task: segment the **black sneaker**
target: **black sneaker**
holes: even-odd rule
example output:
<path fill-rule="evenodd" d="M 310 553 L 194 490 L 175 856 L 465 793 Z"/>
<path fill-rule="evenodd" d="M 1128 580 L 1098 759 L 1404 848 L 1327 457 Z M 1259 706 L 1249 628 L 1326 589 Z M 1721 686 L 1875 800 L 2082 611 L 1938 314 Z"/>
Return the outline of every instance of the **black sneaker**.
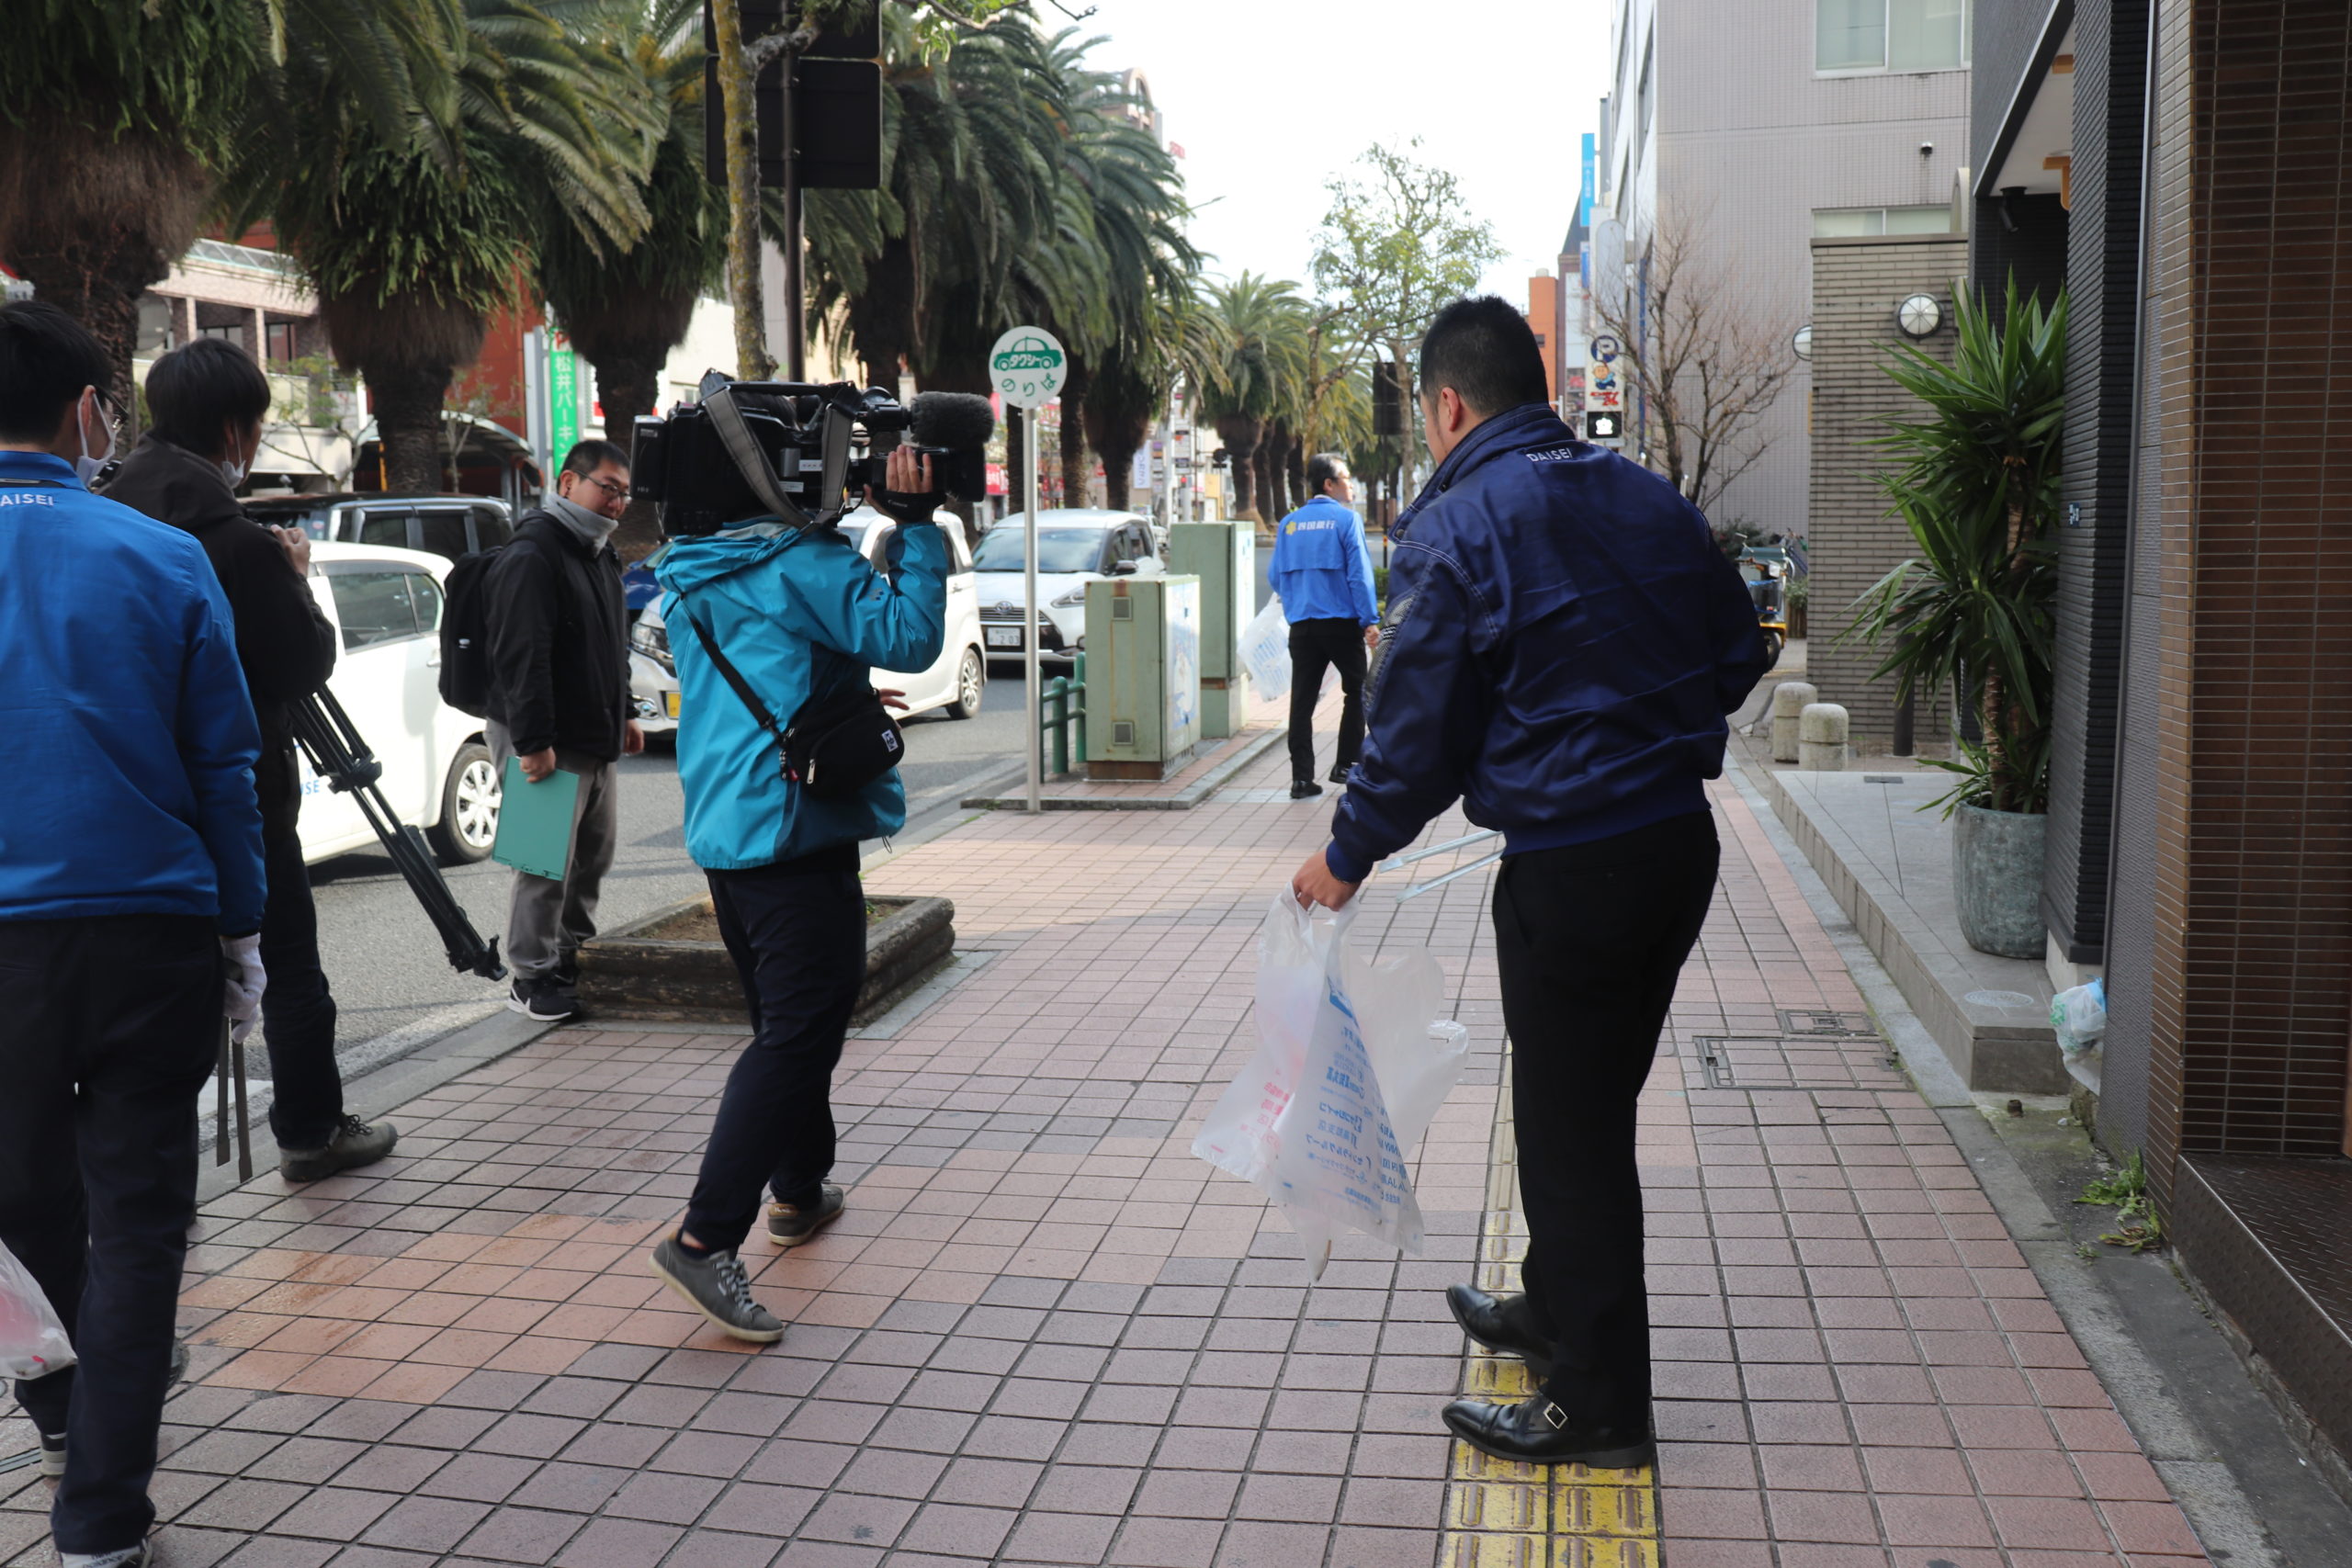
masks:
<path fill-rule="evenodd" d="M 771 1344 L 784 1337 L 785 1325 L 752 1299 L 745 1269 L 734 1250 L 718 1250 L 698 1258 L 688 1253 L 673 1234 L 655 1247 L 649 1259 L 653 1271 L 730 1337 L 752 1342 Z"/>
<path fill-rule="evenodd" d="M 1324 793 L 1321 785 L 1311 779 L 1295 780 L 1290 789 L 1290 798 L 1294 800 L 1306 799 L 1317 796 Z"/>
<path fill-rule="evenodd" d="M 1329 783 L 1344 785 L 1348 782 L 1353 765 L 1344 764 L 1336 764 L 1328 775 Z"/>
<path fill-rule="evenodd" d="M 517 977 L 513 983 L 507 1003 L 508 1010 L 538 1021 L 560 1021 L 571 1016 L 577 1006 L 552 977 L 536 978 Z"/>
<path fill-rule="evenodd" d="M 305 1183 L 322 1179 L 348 1169 L 370 1165 L 389 1156 L 397 1144 L 397 1129 L 390 1122 L 369 1124 L 354 1116 L 345 1116 L 327 1145 L 315 1149 L 281 1149 L 280 1174 L 288 1182 Z"/>
<path fill-rule="evenodd" d="M 824 1184 L 819 1202 L 812 1209 L 774 1201 L 769 1205 L 767 1225 L 772 1239 L 782 1247 L 796 1247 L 810 1240 L 818 1230 L 838 1218 L 845 1207 L 844 1190 L 835 1185 Z"/>

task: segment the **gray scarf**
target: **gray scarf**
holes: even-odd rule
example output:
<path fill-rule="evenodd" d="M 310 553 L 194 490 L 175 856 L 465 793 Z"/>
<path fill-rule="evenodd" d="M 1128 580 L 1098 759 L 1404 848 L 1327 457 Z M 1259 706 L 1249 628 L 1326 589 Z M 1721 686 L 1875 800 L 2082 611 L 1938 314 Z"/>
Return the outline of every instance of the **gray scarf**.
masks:
<path fill-rule="evenodd" d="M 546 510 L 594 550 L 601 549 L 617 527 L 618 520 L 606 517 L 551 491 L 545 494 Z"/>

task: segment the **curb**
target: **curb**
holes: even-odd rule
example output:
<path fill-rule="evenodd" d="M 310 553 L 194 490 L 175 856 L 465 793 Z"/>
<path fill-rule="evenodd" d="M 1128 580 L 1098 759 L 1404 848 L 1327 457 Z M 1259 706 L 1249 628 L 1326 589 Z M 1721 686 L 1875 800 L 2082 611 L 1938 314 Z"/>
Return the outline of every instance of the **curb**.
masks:
<path fill-rule="evenodd" d="M 1220 789 L 1233 776 L 1276 744 L 1287 739 L 1288 727 L 1284 725 L 1261 731 L 1177 795 L 1153 796 L 1041 795 L 1042 811 L 1183 810 L 1194 807 Z M 1026 795 L 974 796 L 962 801 L 963 807 L 973 809 L 1026 811 Z"/>

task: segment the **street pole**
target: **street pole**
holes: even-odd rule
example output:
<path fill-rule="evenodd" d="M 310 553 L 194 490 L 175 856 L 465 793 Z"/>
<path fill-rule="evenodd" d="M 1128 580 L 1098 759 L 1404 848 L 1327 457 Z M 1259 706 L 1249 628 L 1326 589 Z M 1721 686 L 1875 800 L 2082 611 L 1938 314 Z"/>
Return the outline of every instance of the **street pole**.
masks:
<path fill-rule="evenodd" d="M 1024 628 L 1023 637 L 1026 707 L 1026 810 L 1032 814 L 1041 813 L 1042 735 L 1037 589 L 1038 515 L 1039 502 L 1038 409 L 1026 410 L 1023 420 L 1024 514 Z"/>

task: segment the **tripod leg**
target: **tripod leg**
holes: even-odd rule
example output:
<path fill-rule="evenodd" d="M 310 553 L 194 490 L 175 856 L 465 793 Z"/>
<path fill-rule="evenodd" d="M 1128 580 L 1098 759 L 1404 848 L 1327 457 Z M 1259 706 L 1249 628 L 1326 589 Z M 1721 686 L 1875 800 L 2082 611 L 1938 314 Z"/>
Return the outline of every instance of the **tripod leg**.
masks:
<path fill-rule="evenodd" d="M 229 1080 L 231 1070 L 230 1021 L 224 1016 L 221 1021 L 215 1076 L 216 1085 L 216 1165 L 228 1163 L 228 1125 Z"/>
<path fill-rule="evenodd" d="M 249 1125 L 245 1048 L 241 1041 L 232 1044 L 238 1137 L 239 1176 L 241 1180 L 249 1180 L 254 1175 Z"/>

